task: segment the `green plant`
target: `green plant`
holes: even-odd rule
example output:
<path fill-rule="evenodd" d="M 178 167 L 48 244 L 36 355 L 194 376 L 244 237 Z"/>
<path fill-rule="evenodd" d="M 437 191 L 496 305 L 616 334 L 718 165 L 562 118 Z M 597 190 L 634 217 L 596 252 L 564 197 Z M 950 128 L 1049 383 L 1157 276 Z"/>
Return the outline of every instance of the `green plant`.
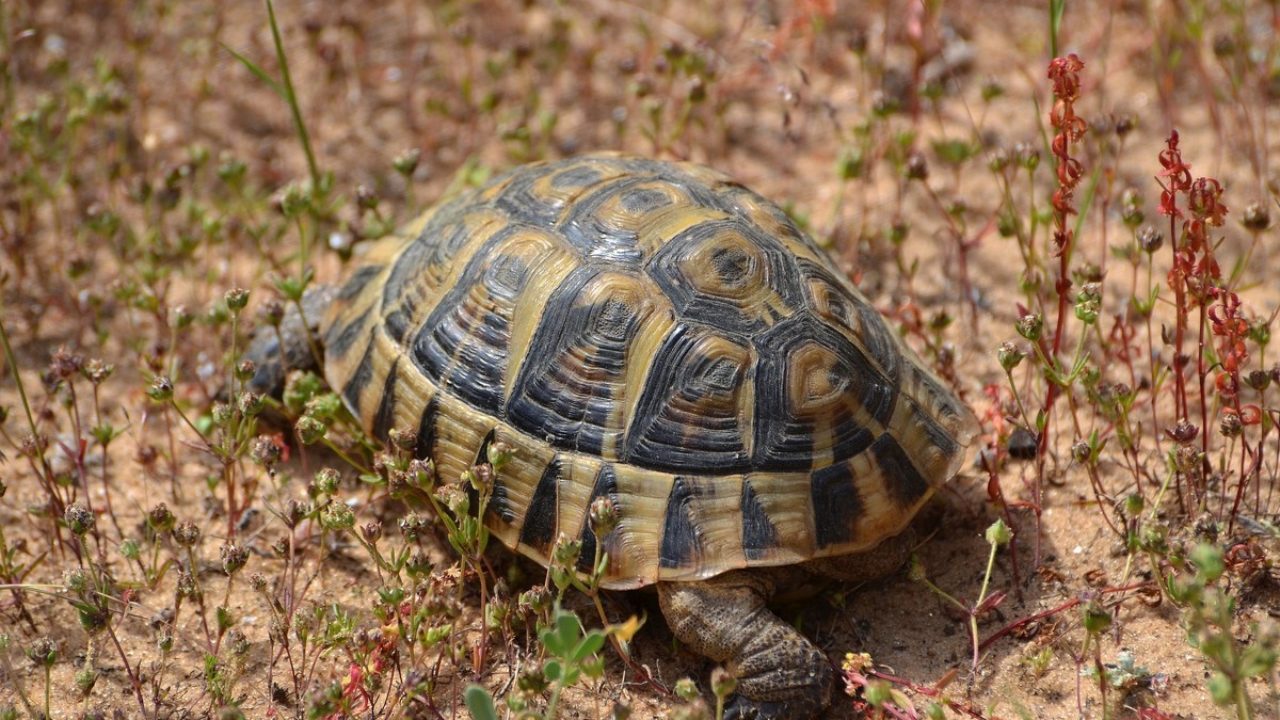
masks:
<path fill-rule="evenodd" d="M 1200 652 L 1213 670 L 1206 685 L 1214 702 L 1222 706 L 1234 706 L 1237 717 L 1242 720 L 1254 717 L 1254 704 L 1248 692 L 1249 679 L 1268 677 L 1276 664 L 1280 646 L 1280 637 L 1273 631 L 1261 634 L 1254 627 L 1251 642 L 1240 642 L 1234 634 L 1236 601 L 1219 583 L 1226 571 L 1223 551 L 1215 545 L 1200 543 L 1190 551 L 1184 571 L 1165 577 L 1165 588 L 1168 596 L 1182 608 L 1188 643 Z"/>
<path fill-rule="evenodd" d="M 518 681 L 519 692 L 508 697 L 507 706 L 521 718 L 551 720 L 556 717 L 561 693 L 584 678 L 599 679 L 604 671 L 604 661 L 598 654 L 609 636 L 615 636 L 624 641 L 628 641 L 637 628 L 634 623 L 610 626 L 603 629 L 585 630 L 575 614 L 556 605 L 548 621 L 539 626 L 539 639 L 546 656 L 541 666 L 522 675 Z M 473 684 L 466 690 L 466 702 L 473 720 L 485 720 L 495 716 L 493 700 L 486 690 Z M 549 692 L 547 704 L 541 712 L 531 709 L 532 698 Z"/>

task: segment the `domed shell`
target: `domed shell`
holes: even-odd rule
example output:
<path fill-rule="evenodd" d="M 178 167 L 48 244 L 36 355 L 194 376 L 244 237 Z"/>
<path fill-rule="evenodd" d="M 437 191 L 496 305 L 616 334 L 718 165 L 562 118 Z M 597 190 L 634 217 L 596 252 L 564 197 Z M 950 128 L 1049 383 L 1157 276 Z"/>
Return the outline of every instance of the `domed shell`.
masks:
<path fill-rule="evenodd" d="M 700 166 L 609 155 L 527 165 L 426 212 L 403 236 L 374 243 L 348 277 L 323 326 L 327 378 L 372 435 L 383 439 L 392 427 L 416 432 L 418 456 L 432 456 L 443 479 L 454 480 L 498 439 L 515 448 L 515 460 L 497 477 L 485 522 L 502 542 L 545 564 L 559 536 L 583 540 L 582 569 L 589 567 L 597 548 L 586 514 L 594 498 L 608 496 L 619 510 L 620 524 L 602 540 L 609 559 L 605 586 L 621 588 L 706 577 L 737 568 L 783 564 L 863 550 L 902 529 L 934 489 L 957 471 L 977 427 L 971 412 L 906 348 L 844 274 L 778 207 L 727 178 Z"/>

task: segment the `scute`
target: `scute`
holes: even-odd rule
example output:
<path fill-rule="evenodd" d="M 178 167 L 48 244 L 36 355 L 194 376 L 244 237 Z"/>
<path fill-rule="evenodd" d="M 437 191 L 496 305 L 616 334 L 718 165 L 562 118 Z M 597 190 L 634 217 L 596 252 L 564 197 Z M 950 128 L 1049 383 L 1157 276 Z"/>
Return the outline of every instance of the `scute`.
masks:
<path fill-rule="evenodd" d="M 737 218 L 698 224 L 667 240 L 650 263 L 649 272 L 677 309 L 682 320 L 705 324 L 746 337 L 768 328 L 796 311 L 801 305 L 798 273 L 794 261 L 780 244 Z"/>
<path fill-rule="evenodd" d="M 506 419 L 517 428 L 537 428 L 537 434 L 560 448 L 614 457 L 625 428 L 627 354 L 632 338 L 653 309 L 643 284 L 636 276 L 608 271 L 600 266 L 587 265 L 576 268 L 558 287 L 547 302 L 507 402 Z"/>
<path fill-rule="evenodd" d="M 610 154 L 520 167 L 431 211 L 404 237 L 377 242 L 363 255 L 323 324 L 328 379 L 369 432 L 385 438 L 395 426 L 411 432 L 446 481 L 459 477 L 492 441 L 515 447 L 515 458 L 498 478 L 484 519 L 496 538 L 545 564 L 559 536 L 583 541 L 579 570 L 589 570 L 598 551 L 607 555 L 605 586 L 632 587 L 662 580 L 703 578 L 740 567 L 781 564 L 862 550 L 901 529 L 935 488 L 957 472 L 976 430 L 973 416 L 892 332 L 876 310 L 780 208 L 723 176 L 701 167 Z M 619 525 L 599 543 L 589 527 L 588 508 L 603 496 L 619 510 Z"/>
<path fill-rule="evenodd" d="M 728 337 L 716 334 L 694 324 L 676 324 L 652 359 L 652 368 L 628 429 L 623 460 L 639 466 L 674 472 L 724 475 L 746 471 L 752 467 L 743 422 L 744 391 L 751 386 L 743 381 L 751 371 L 751 352 Z"/>

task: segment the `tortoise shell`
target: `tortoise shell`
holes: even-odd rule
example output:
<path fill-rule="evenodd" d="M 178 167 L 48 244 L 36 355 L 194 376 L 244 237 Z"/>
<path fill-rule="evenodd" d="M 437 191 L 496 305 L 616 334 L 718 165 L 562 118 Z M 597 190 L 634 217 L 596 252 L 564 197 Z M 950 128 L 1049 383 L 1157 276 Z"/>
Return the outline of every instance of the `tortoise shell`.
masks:
<path fill-rule="evenodd" d="M 374 243 L 341 289 L 323 324 L 326 377 L 371 434 L 384 439 L 391 427 L 416 431 L 418 456 L 433 458 L 443 478 L 456 478 L 496 439 L 514 447 L 514 459 L 497 478 L 485 522 L 502 542 L 545 565 L 559 535 L 583 540 L 583 569 L 596 550 L 586 513 L 595 497 L 609 496 L 619 510 L 620 524 L 602 540 L 609 557 L 605 586 L 617 588 L 706 577 L 742 567 L 779 565 L 863 550 L 902 530 L 933 490 L 956 472 L 976 429 L 972 414 L 908 349 L 827 255 L 775 205 L 720 174 L 696 165 L 608 155 L 527 165 L 426 212 L 404 236 Z"/>

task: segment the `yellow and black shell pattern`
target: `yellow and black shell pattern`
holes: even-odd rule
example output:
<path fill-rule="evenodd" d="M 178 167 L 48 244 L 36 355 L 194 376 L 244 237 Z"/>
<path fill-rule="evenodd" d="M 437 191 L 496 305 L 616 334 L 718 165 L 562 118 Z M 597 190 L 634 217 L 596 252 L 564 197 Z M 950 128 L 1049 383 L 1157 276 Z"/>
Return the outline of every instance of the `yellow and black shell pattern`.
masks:
<path fill-rule="evenodd" d="M 905 346 L 866 299 L 780 208 L 724 176 L 700 166 L 610 155 L 527 165 L 426 212 L 401 237 L 377 242 L 360 258 L 322 324 L 327 379 L 373 436 L 385 438 L 392 427 L 416 432 L 418 456 L 433 458 L 443 479 L 456 478 L 496 439 L 515 448 L 514 459 L 497 478 L 485 522 L 503 543 L 544 564 L 559 536 L 582 539 L 585 570 L 596 549 L 586 514 L 595 497 L 610 497 L 621 521 L 602 541 L 609 558 L 605 586 L 616 588 L 709 577 L 736 568 L 777 565 L 860 551 L 903 529 L 932 491 L 958 471 L 977 426 L 971 413 Z"/>

